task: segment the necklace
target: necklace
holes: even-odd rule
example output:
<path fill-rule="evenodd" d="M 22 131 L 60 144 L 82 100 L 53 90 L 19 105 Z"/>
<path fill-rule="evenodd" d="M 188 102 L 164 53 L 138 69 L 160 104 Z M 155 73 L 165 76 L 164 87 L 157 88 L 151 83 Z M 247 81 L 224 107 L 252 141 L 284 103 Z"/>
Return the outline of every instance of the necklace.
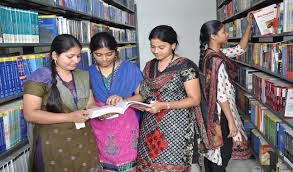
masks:
<path fill-rule="evenodd" d="M 102 80 L 105 88 L 108 92 L 108 95 L 110 95 L 110 91 L 112 86 L 114 75 L 115 65 L 115 61 L 113 62 L 112 71 L 110 75 L 111 75 L 110 86 L 109 84 L 109 89 L 108 89 L 106 84 L 103 78 L 103 74 L 99 66 L 98 64 L 97 66 L 99 71 L 101 75 Z"/>
<path fill-rule="evenodd" d="M 162 72 L 169 67 L 173 60 L 175 56 L 174 52 L 172 55 L 172 56 L 167 65 L 161 72 L 159 69 L 159 61 L 160 63 L 159 59 L 155 64 L 155 70 L 156 68 L 155 73 L 155 77 L 157 77 L 159 72 L 160 74 Z"/>

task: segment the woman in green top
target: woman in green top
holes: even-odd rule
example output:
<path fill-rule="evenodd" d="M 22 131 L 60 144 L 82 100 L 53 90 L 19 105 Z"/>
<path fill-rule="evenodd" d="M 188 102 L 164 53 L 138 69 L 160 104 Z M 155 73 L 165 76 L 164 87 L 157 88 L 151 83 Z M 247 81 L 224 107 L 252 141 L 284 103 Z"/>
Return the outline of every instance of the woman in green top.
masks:
<path fill-rule="evenodd" d="M 65 171 L 72 172 L 79 172 L 100 171 L 99 159 L 96 153 L 96 147 L 92 133 L 87 122 L 88 118 L 84 115 L 88 113 L 85 109 L 95 104 L 89 84 L 89 76 L 87 72 L 76 69 L 77 65 L 80 61 L 81 45 L 76 38 L 70 35 L 64 34 L 56 37 L 52 42 L 50 54 L 52 60 L 50 68 L 40 68 L 32 74 L 24 84 L 24 94 L 23 98 L 24 104 L 24 116 L 26 120 L 35 124 L 33 131 L 33 135 L 30 161 L 30 171 L 37 172 L 61 172 Z M 75 127 L 75 123 L 86 122 L 86 127 L 78 130 Z"/>

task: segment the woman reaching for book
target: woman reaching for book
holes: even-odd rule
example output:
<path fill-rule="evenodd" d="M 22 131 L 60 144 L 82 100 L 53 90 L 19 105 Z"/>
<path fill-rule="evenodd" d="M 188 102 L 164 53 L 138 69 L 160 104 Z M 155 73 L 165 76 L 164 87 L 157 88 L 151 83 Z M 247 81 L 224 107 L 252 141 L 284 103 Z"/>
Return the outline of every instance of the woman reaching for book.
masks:
<path fill-rule="evenodd" d="M 106 32 L 101 32 L 96 34 L 91 38 L 90 47 L 92 55 L 95 59 L 95 63 L 89 69 L 91 85 L 97 106 L 114 105 L 123 99 L 141 101 L 141 97 L 138 95 L 140 83 L 143 79 L 142 73 L 137 66 L 126 60 L 125 61 L 118 59 L 117 42 L 113 36 Z M 102 168 L 106 171 L 136 171 L 137 141 L 139 133 L 139 121 L 135 110 L 129 107 L 124 114 L 120 115 L 116 118 L 100 120 L 101 119 L 91 119 L 90 124 L 95 135 Z"/>
<path fill-rule="evenodd" d="M 232 155 L 233 158 L 241 159 L 250 157 L 250 150 L 248 146 L 247 139 L 235 102 L 235 91 L 232 84 L 236 76 L 236 67 L 227 56 L 231 57 L 243 54 L 248 42 L 251 33 L 252 23 L 252 14 L 248 14 L 247 19 L 247 27 L 239 44 L 235 47 L 225 49 L 221 49 L 221 46 L 227 42 L 228 36 L 224 29 L 224 24 L 216 20 L 208 21 L 202 25 L 200 35 L 200 47 L 201 49 L 199 65 L 204 76 L 201 80 L 203 97 L 202 102 L 203 115 L 205 116 L 206 122 L 207 140 L 204 141 L 208 150 L 206 154 L 204 154 L 205 158 L 204 163 L 206 172 L 225 172 L 225 169 Z"/>
<path fill-rule="evenodd" d="M 51 60 L 50 67 L 45 67 L 37 69 L 27 80 L 24 84 L 24 93 L 23 97 L 24 111 L 24 116 L 26 120 L 34 124 L 32 139 L 30 150 L 30 158 L 29 171 L 36 172 L 57 172 L 66 171 L 70 172 L 85 171 L 95 172 L 101 169 L 99 163 L 98 157 L 96 153 L 96 145 L 88 121 L 86 127 L 78 130 L 75 127 L 74 123 L 84 123 L 89 119 L 84 115 L 88 113 L 85 109 L 94 103 L 94 99 L 90 89 L 89 76 L 87 72 L 76 69 L 77 65 L 80 61 L 81 45 L 76 38 L 71 35 L 64 34 L 56 37 L 52 42 L 50 54 Z"/>
<path fill-rule="evenodd" d="M 176 47 L 178 43 L 177 34 L 172 27 L 165 25 L 161 25 L 154 28 L 151 32 L 149 36 L 151 51 L 155 57 L 146 64 L 144 71 L 144 80 L 141 85 L 141 95 L 146 103 L 151 103 L 151 108 L 146 108 L 142 118 L 138 148 L 138 167 L 140 171 L 189 171 L 191 167 L 193 151 L 194 131 L 196 119 L 196 112 L 194 107 L 200 104 L 200 87 L 198 78 L 198 68 L 192 61 L 186 58 L 178 56 L 175 52 Z"/>

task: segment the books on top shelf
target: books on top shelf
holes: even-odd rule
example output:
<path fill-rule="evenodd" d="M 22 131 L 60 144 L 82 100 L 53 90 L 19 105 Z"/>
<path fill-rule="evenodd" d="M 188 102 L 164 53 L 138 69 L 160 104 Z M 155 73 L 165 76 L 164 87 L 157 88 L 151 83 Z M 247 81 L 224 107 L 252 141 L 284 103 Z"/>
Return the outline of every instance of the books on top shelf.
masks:
<path fill-rule="evenodd" d="M 72 20 L 60 16 L 52 15 L 40 15 L 39 17 L 40 43 L 51 43 L 52 41 L 55 37 L 56 36 L 60 34 L 70 34 L 76 37 L 80 42 L 85 43 L 89 43 L 91 38 L 94 34 L 98 32 L 107 31 L 111 33 L 115 38 L 118 42 L 135 42 L 136 40 L 136 31 L 134 30 L 126 29 L 122 29 L 106 26 L 107 25 L 98 24 L 83 20 L 80 21 Z"/>
<path fill-rule="evenodd" d="M 249 43 L 246 51 L 247 52 L 242 55 L 235 58 L 238 60 L 244 62 L 248 64 L 256 66 L 262 68 L 275 74 L 280 75 L 289 79 L 293 79 L 293 44 L 277 43 Z"/>
<path fill-rule="evenodd" d="M 0 24 L 0 43 L 39 43 L 39 39 L 38 18 L 38 13 L 33 11 L 27 10 L 23 10 L 9 7 L 3 6 L 0 5 L 0 19 L 1 17 Z"/>
<path fill-rule="evenodd" d="M 293 1 L 291 0 L 283 0 L 285 1 L 278 3 L 280 4 L 274 4 L 270 6 L 260 9 L 254 12 L 254 16 L 255 16 L 253 25 L 253 29 L 252 36 L 257 36 L 271 34 L 280 34 L 293 31 L 293 22 L 292 15 L 290 18 L 290 14 L 292 14 L 293 8 Z M 246 27 L 246 17 L 242 18 L 240 18 L 228 23 L 225 23 L 225 27 L 227 32 L 229 33 L 229 37 L 232 38 L 238 38 L 242 37 L 242 35 Z M 266 27 L 269 26 L 269 28 Z M 262 15 L 265 14 L 267 15 Z"/>

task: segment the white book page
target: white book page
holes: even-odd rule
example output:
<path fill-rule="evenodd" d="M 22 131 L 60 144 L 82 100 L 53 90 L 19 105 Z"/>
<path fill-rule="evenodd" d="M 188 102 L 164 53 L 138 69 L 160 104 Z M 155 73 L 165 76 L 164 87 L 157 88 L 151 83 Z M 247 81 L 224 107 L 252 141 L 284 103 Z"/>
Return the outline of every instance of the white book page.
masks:
<path fill-rule="evenodd" d="M 285 113 L 285 117 L 293 117 L 293 88 L 289 89 L 288 90 L 286 100 Z"/>

